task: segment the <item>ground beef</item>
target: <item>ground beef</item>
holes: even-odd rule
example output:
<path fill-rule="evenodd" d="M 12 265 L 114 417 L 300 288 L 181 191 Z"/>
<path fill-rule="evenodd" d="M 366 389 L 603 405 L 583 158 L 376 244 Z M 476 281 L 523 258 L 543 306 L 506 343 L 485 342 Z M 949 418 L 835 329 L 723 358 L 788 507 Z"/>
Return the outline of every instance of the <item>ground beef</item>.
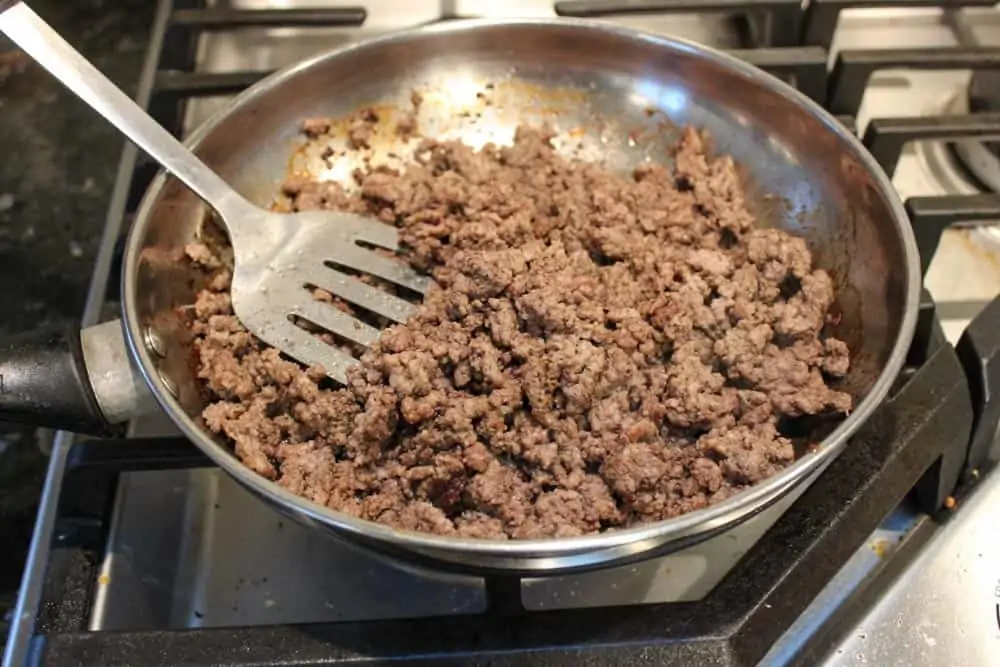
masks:
<path fill-rule="evenodd" d="M 308 137 L 315 138 L 328 132 L 331 127 L 331 120 L 326 117 L 311 117 L 303 120 L 301 126 L 303 133 Z"/>
<path fill-rule="evenodd" d="M 284 185 L 285 208 L 346 210 L 367 213 L 399 226 L 413 266 L 432 272 L 438 283 L 409 322 L 386 330 L 343 388 L 328 388 L 322 369 L 301 369 L 247 333 L 232 313 L 224 258 L 200 244 L 187 247 L 189 258 L 214 275 L 192 310 L 199 377 L 210 400 L 203 413 L 206 426 L 231 443 L 237 456 L 250 468 L 297 494 L 338 511 L 400 528 L 489 539 L 573 536 L 671 517 L 710 505 L 772 475 L 793 461 L 796 451 L 784 429 L 795 418 L 840 417 L 851 409 L 851 397 L 829 386 L 849 370 L 848 348 L 823 330 L 834 295 L 830 276 L 815 267 L 805 242 L 780 230 L 756 228 L 731 159 L 708 156 L 701 135 L 688 129 L 676 147 L 675 167 L 643 164 L 629 178 L 556 154 L 548 131 L 524 127 L 510 146 L 487 145 L 477 152 L 457 142 L 422 140 L 405 172 L 378 168 L 357 174 L 359 194 L 350 196 L 340 185 L 293 180 Z M 366 109 L 349 123 L 349 143 L 363 149 L 378 115 Z M 311 138 L 329 130 L 330 122 L 311 118 L 302 129 Z"/>
<path fill-rule="evenodd" d="M 379 116 L 375 110 L 367 107 L 355 115 L 350 121 L 347 132 L 348 145 L 353 149 L 369 148 L 371 139 L 375 132 L 375 127 L 379 120 Z M 308 126 L 304 126 L 304 131 L 308 134 Z"/>

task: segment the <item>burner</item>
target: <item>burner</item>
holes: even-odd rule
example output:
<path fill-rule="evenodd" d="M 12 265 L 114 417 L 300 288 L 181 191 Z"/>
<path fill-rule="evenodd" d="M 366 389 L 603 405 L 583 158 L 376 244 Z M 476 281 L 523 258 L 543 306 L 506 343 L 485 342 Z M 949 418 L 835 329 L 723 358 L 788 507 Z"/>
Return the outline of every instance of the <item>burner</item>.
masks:
<path fill-rule="evenodd" d="M 963 164 L 982 185 L 994 192 L 1000 192 L 1000 141 L 984 141 L 964 140 L 955 143 L 955 152 Z M 970 113 L 993 113 L 1000 112 L 1000 71 L 992 70 L 974 71 L 968 89 L 968 105 Z"/>

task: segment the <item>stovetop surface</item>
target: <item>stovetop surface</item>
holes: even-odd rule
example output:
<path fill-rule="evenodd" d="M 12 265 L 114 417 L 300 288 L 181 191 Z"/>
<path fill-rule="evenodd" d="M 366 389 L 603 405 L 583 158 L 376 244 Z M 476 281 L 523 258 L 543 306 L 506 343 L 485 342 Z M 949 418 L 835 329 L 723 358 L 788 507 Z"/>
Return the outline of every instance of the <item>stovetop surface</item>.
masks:
<path fill-rule="evenodd" d="M 1000 475 L 994 473 L 967 499 L 965 507 L 933 537 L 917 558 L 844 637 L 823 663 L 826 667 L 861 664 L 931 666 L 942 665 L 985 666 L 994 664 L 1000 648 L 1000 512 Z M 842 575 L 832 582 L 828 590 L 847 584 Z"/>
<path fill-rule="evenodd" d="M 85 623 L 87 630 L 232 627 L 479 614 L 487 608 L 489 592 L 483 579 L 420 570 L 373 557 L 283 519 L 214 469 L 124 472 L 117 483 L 113 521 Z M 990 474 L 977 491 L 944 528 L 911 505 L 902 505 L 849 561 L 764 659 L 766 664 L 788 664 L 802 640 L 848 602 L 861 583 L 878 575 L 896 551 L 911 548 L 913 534 L 934 533 L 902 580 L 864 614 L 857 630 L 845 634 L 843 644 L 826 655 L 827 664 L 886 664 L 911 656 L 913 665 L 930 656 L 976 658 L 989 642 L 965 641 L 965 637 L 997 639 L 983 623 L 994 593 L 989 564 L 1000 562 L 1000 552 L 990 557 L 989 542 L 970 542 L 972 529 L 986 537 L 1000 530 L 985 508 L 1000 495 L 1000 475 Z M 520 583 L 520 599 L 528 611 L 702 600 L 806 489 L 801 490 L 732 531 L 673 555 L 621 568 Z M 522 0 L 501 5 L 485 2 L 395 2 L 384 0 L 364 3 L 368 16 L 363 28 L 260 28 L 204 33 L 198 44 L 199 69 L 214 72 L 269 71 L 331 46 L 438 18 L 444 3 L 450 13 L 466 16 L 553 16 L 552 3 Z M 844 11 L 831 50 L 831 64 L 840 50 L 1000 45 L 1000 12 L 970 9 L 956 15 L 933 10 L 892 9 Z M 954 343 L 971 319 L 1000 292 L 1000 236 L 992 228 L 947 229 L 925 279 L 947 338 Z M 855 122 L 861 134 L 871 119 L 961 113 L 970 74 L 966 71 L 898 71 L 878 71 L 869 83 Z M 959 166 L 952 150 L 942 143 L 922 142 L 905 145 L 894 173 L 894 183 L 903 197 L 980 192 L 979 184 Z M 676 35 L 728 49 L 747 47 L 745 32 L 727 16 L 646 16 L 615 19 L 644 29 Z M 162 414 L 134 422 L 129 433 L 135 437 L 168 436 L 177 433 Z M 221 97 L 194 99 L 187 104 L 186 128 L 194 127 L 226 103 Z M 234 9 L 264 9 L 285 4 L 266 0 L 233 0 Z M 297 7 L 329 7 L 349 3 L 297 1 Z M 66 458 L 69 439 L 63 437 L 53 456 Z M 965 568 L 960 576 L 946 575 L 954 558 Z M 945 621 L 954 617 L 960 631 L 943 630 Z M 915 653 L 904 653 L 899 647 L 913 645 Z"/>

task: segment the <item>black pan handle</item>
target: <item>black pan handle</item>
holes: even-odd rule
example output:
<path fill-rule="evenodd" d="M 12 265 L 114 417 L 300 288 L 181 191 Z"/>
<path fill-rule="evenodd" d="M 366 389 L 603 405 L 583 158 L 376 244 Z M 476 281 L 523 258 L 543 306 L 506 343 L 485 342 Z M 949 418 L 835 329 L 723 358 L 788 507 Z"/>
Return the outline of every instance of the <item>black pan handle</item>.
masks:
<path fill-rule="evenodd" d="M 58 326 L 15 335 L 4 339 L 0 338 L 0 420 L 100 436 L 111 435 L 116 430 L 107 420 L 101 410 L 89 378 L 84 360 L 79 326 Z"/>

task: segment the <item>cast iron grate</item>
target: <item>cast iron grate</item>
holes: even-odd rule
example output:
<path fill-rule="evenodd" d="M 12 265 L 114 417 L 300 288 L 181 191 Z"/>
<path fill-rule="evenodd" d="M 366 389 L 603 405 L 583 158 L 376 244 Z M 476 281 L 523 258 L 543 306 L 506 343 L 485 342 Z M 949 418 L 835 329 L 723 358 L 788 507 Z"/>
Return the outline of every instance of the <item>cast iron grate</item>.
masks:
<path fill-rule="evenodd" d="M 542 612 L 523 611 L 516 579 L 488 580 L 489 610 L 478 616 L 242 628 L 211 628 L 175 631 L 86 632 L 88 609 L 84 595 L 103 541 L 116 476 L 120 471 L 205 466 L 210 462 L 186 440 L 126 441 L 91 441 L 78 445 L 68 468 L 47 592 L 31 651 L 39 665 L 104 664 L 144 664 L 241 665 L 242 656 L 252 657 L 253 665 L 290 665 L 401 662 L 412 664 L 457 664 L 471 658 L 488 659 L 493 664 L 577 665 L 583 660 L 620 662 L 630 660 L 662 665 L 718 664 L 735 665 L 755 664 L 885 517 L 910 493 L 925 510 L 938 510 L 954 487 L 965 458 L 974 416 L 966 375 L 953 348 L 945 342 L 929 299 L 923 302 L 922 328 L 911 355 L 913 366 L 888 400 L 843 453 L 706 598 L 698 602 Z M 800 665 L 822 652 L 822 638 L 836 636 L 832 626 L 801 649 Z M 893 559 L 905 559 L 927 537 L 924 530 L 912 532 Z M 993 334 L 993 350 L 999 349 L 996 322 L 982 322 Z M 1000 307 L 995 307 L 991 319 L 1000 322 Z"/>
<path fill-rule="evenodd" d="M 978 73 L 994 75 L 1000 71 L 1000 47 L 854 50 L 839 53 L 829 80 L 828 108 L 837 113 L 855 114 L 861 104 L 867 83 L 876 71 L 891 69 L 946 70 L 965 69 Z M 962 475 L 965 480 L 975 480 L 983 467 L 998 459 L 995 435 L 1000 411 L 1000 403 L 994 398 L 1000 388 L 1000 361 L 996 357 L 997 328 L 1000 305 L 994 300 L 966 329 L 956 348 L 968 375 L 975 408 L 975 427 Z M 907 145 L 919 141 L 953 142 L 968 139 L 987 142 L 1000 141 L 1000 112 L 982 111 L 965 114 L 872 119 L 864 131 L 863 142 L 887 174 L 892 176 Z M 1000 193 L 988 193 L 961 195 L 915 196 L 903 202 L 916 236 L 923 273 L 928 270 L 945 230 L 951 227 L 971 227 L 996 224 L 1000 217 Z"/>
<path fill-rule="evenodd" d="M 558 16 L 584 18 L 595 18 L 611 16 L 681 14 L 719 14 L 729 16 L 734 21 L 743 41 L 758 46 L 772 46 L 781 47 L 797 45 L 803 18 L 802 4 L 800 0 L 584 0 L 563 0 L 554 3 L 554 11 Z"/>
<path fill-rule="evenodd" d="M 801 39 L 802 43 L 830 48 L 841 12 L 846 9 L 857 8 L 906 8 L 943 7 L 956 10 L 967 7 L 991 7 L 996 3 L 992 0 L 808 0 L 802 26 Z"/>

